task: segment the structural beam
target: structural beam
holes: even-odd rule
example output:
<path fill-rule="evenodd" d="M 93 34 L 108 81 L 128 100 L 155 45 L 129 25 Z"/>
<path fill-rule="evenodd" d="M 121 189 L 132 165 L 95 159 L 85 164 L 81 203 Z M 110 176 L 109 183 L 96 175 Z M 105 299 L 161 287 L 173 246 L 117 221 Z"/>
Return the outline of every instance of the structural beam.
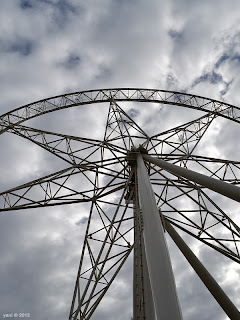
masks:
<path fill-rule="evenodd" d="M 165 227 L 167 231 L 180 250 L 186 258 L 200 278 L 213 296 L 227 315 L 231 320 L 240 320 L 240 313 L 232 302 L 218 284 L 215 280 L 198 259 L 187 245 L 176 231 L 165 218 Z"/>
<path fill-rule="evenodd" d="M 141 208 L 143 217 L 143 235 L 145 247 L 146 260 L 148 272 L 152 294 L 155 313 L 155 320 L 168 320 L 166 319 L 182 320 L 182 316 L 178 300 L 174 278 L 171 264 L 163 229 L 162 224 L 154 195 L 147 171 L 141 154 L 138 152 L 137 159 L 137 178 L 139 198 Z M 147 276 L 147 273 L 142 276 Z"/>
<path fill-rule="evenodd" d="M 135 202 L 134 209 L 134 251 L 134 272 L 133 295 L 133 320 L 155 320 L 155 309 L 154 309 L 152 293 L 148 271 L 146 257 L 146 253 L 144 241 L 143 236 L 143 228 L 142 213 L 140 209 L 139 202 L 138 194 L 137 189 L 134 197 Z"/>
<path fill-rule="evenodd" d="M 183 168 L 167 162 L 163 160 L 144 154 L 143 153 L 143 158 L 147 161 L 157 165 L 158 166 L 175 175 L 179 176 L 184 177 L 205 187 L 236 201 L 240 202 L 240 188 L 231 184 L 225 182 L 214 178 L 209 177 L 191 170 Z"/>

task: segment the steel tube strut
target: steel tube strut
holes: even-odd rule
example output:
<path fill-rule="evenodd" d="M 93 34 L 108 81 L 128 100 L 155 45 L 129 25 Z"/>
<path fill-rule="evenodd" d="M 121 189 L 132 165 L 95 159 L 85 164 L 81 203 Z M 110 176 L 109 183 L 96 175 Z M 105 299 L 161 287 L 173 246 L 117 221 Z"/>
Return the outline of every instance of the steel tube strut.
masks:
<path fill-rule="evenodd" d="M 156 320 L 166 320 L 171 319 L 178 320 L 182 320 L 181 310 L 180 310 L 172 268 L 166 242 L 162 225 L 154 194 L 152 188 L 141 153 L 137 154 L 137 175 L 139 199 L 143 217 L 143 233 L 145 248 L 147 266 L 152 294 Z M 147 276 L 147 273 L 142 276 Z"/>
<path fill-rule="evenodd" d="M 232 320 L 240 320 L 240 313 L 232 302 L 211 275 L 206 269 L 195 255 L 168 221 L 165 218 L 165 226 L 167 231 L 173 240 L 186 258 L 200 278 L 213 296 L 228 316 Z"/>
<path fill-rule="evenodd" d="M 165 170 L 178 176 L 184 177 L 190 180 L 208 188 L 229 198 L 237 201 L 240 202 L 240 188 L 236 186 L 230 184 L 204 175 L 188 169 L 183 168 L 167 162 L 163 160 L 149 156 L 150 155 L 143 154 L 143 157 L 145 160 L 157 165 L 158 166 Z"/>
<path fill-rule="evenodd" d="M 139 202 L 137 190 L 135 196 L 134 215 L 135 219 L 134 232 L 134 269 L 133 303 L 133 319 L 136 320 L 155 320 L 155 312 L 153 303 L 152 292 L 149 277 L 146 259 L 146 254 L 143 236 L 142 214 L 139 206 Z"/>

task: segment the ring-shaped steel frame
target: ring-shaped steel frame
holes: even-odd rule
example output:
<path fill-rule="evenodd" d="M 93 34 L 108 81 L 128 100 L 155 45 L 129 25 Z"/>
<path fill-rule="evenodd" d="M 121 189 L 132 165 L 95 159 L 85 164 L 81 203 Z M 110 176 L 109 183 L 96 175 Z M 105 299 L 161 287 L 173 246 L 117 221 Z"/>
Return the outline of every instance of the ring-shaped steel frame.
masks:
<path fill-rule="evenodd" d="M 15 109 L 0 116 L 0 134 L 6 131 L 12 126 L 23 122 L 29 119 L 51 112 L 71 107 L 95 103 L 109 102 L 113 99 L 116 101 L 129 101 L 148 102 L 166 104 L 190 108 L 212 113 L 231 120 L 240 123 L 240 108 L 217 100 L 195 95 L 184 93 L 164 90 L 152 89 L 130 88 L 115 88 L 111 89 L 102 89 L 83 91 L 56 96 L 34 102 Z"/>

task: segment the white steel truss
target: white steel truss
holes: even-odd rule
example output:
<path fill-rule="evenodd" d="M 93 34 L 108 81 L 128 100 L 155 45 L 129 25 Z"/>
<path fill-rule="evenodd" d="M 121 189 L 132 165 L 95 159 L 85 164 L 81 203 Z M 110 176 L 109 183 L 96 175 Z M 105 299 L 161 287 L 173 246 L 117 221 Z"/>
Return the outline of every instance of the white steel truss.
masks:
<path fill-rule="evenodd" d="M 239 202 L 240 162 L 227 159 L 220 159 L 196 154 L 195 151 L 211 124 L 219 118 L 223 118 L 240 123 L 240 108 L 215 100 L 183 93 L 148 89 L 117 88 L 86 91 L 63 95 L 39 101 L 19 108 L 0 116 L 0 133 L 9 132 L 28 140 L 49 152 L 66 163 L 67 167 L 42 177 L 0 192 L 0 211 L 8 211 L 78 203 L 89 203 L 90 208 L 79 266 L 68 320 L 86 320 L 91 318 L 130 254 L 134 250 L 134 293 L 133 314 L 134 320 L 151 319 L 182 319 L 167 247 L 164 234 L 166 229 L 183 251 L 187 250 L 176 232 L 179 229 L 236 262 L 240 263 L 239 245 L 240 239 L 240 230 L 237 224 L 212 198 L 209 189 Z M 24 121 L 55 111 L 72 107 L 98 103 L 109 103 L 109 108 L 103 139 L 93 139 L 38 129 L 23 125 Z M 154 135 L 148 135 L 120 105 L 123 102 L 148 102 L 201 110 L 204 114 L 194 120 Z M 196 271 L 200 268 L 203 281 L 210 291 L 218 292 L 216 299 L 220 304 L 231 319 L 239 319 L 239 312 L 230 301 L 191 253 L 185 254 Z M 182 200 L 190 205 L 183 207 L 179 204 Z M 220 229 L 225 231 L 219 234 Z"/>

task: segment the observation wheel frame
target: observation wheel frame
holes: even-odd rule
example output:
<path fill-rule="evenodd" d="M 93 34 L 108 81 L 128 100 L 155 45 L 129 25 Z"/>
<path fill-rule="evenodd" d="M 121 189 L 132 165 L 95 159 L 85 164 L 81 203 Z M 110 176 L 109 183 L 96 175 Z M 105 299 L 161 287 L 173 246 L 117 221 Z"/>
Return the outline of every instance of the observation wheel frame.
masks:
<path fill-rule="evenodd" d="M 69 316 L 69 320 L 85 320 L 90 319 L 134 248 L 134 319 L 156 319 L 172 312 L 174 319 L 181 319 L 181 313 L 178 302 L 167 248 L 164 238 L 165 231 L 177 239 L 176 228 L 198 240 L 234 261 L 240 263 L 239 245 L 240 239 L 240 230 L 236 222 L 213 201 L 213 191 L 240 202 L 238 194 L 240 179 L 240 162 L 199 155 L 195 152 L 210 125 L 219 117 L 240 123 L 240 108 L 212 99 L 184 93 L 154 89 L 116 88 L 84 91 L 62 95 L 35 102 L 6 113 L 0 117 L 0 133 L 9 132 L 33 142 L 67 163 L 68 167 L 10 189 L 0 193 L 0 211 L 20 210 L 76 203 L 89 203 L 90 207 L 82 253 Z M 109 103 L 109 108 L 103 140 L 69 135 L 23 126 L 24 121 L 55 111 L 97 103 Z M 203 116 L 155 135 L 149 136 L 120 105 L 121 102 L 146 102 L 190 108 L 204 112 Z M 239 312 L 215 284 L 208 279 L 205 284 L 211 292 L 217 290 L 219 297 L 215 297 L 221 306 L 229 303 L 224 311 L 233 319 L 239 316 Z M 162 277 L 160 278 L 155 267 L 161 264 L 160 257 L 165 256 Z M 170 295 L 162 301 L 163 305 L 156 299 L 167 291 Z M 162 283 L 164 276 L 167 280 L 161 291 L 154 283 Z M 198 267 L 201 265 L 193 256 L 187 260 L 193 259 Z M 199 172 L 206 181 L 199 180 Z M 162 243 L 158 254 L 158 241 Z M 183 203 L 189 208 L 184 208 L 178 203 Z M 167 300 L 172 302 L 165 307 Z M 77 183 L 78 176 L 82 184 Z M 207 279 L 206 273 L 202 278 Z M 180 237 L 177 242 L 182 242 Z"/>

